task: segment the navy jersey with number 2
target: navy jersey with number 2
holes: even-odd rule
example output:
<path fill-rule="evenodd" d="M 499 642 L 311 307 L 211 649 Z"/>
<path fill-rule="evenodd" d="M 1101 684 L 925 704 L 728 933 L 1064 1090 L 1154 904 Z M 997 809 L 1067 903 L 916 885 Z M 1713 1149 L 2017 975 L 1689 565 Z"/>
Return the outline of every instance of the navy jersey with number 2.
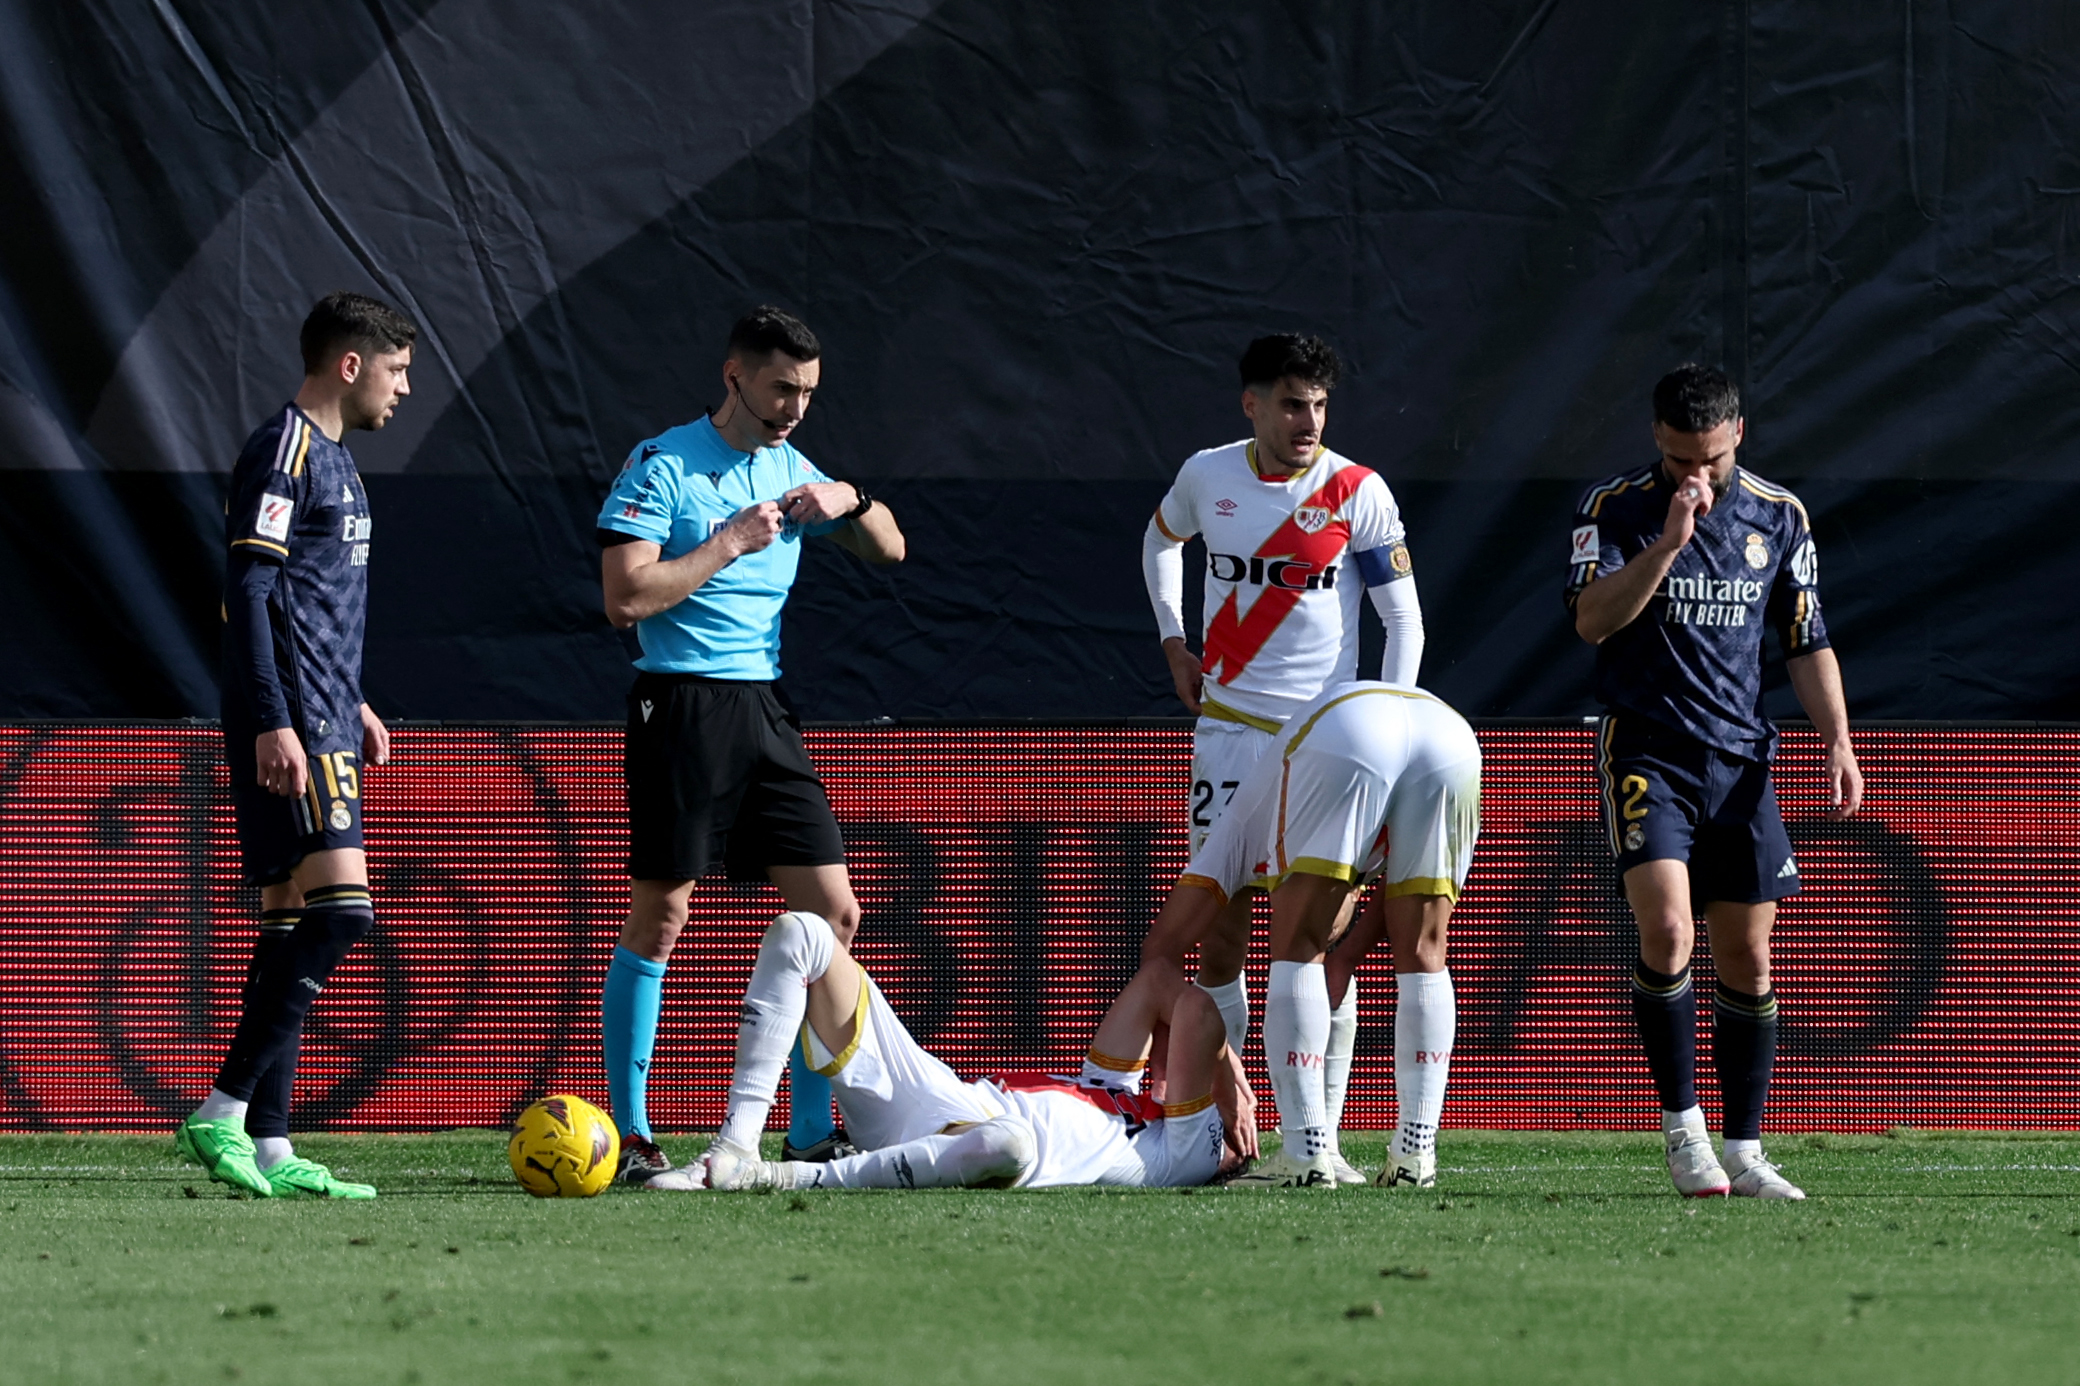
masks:
<path fill-rule="evenodd" d="M 1762 711 L 1762 645 L 1765 628 L 1778 630 L 1786 658 L 1813 653 L 1828 646 L 1818 595 L 1817 558 L 1806 510 L 1792 493 L 1736 466 L 1725 494 L 1716 498 L 1641 615 L 1597 647 L 1596 693 L 1607 709 L 1644 716 L 1733 755 L 1765 761 L 1774 749 L 1775 730 Z M 1669 476 L 1659 462 L 1608 479 L 1587 490 L 1575 513 L 1566 601 L 1571 612 L 1580 592 L 1594 579 L 1612 574 L 1659 539 L 1665 526 L 1671 495 Z"/>

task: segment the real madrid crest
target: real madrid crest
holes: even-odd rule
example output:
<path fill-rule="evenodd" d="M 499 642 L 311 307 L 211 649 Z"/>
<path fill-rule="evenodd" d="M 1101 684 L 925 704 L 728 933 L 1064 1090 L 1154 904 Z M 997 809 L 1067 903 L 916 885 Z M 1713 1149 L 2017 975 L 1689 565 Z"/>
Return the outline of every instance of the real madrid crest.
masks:
<path fill-rule="evenodd" d="M 1635 822 L 1628 825 L 1625 832 L 1625 846 L 1628 851 L 1635 851 L 1640 850 L 1644 843 L 1644 835 L 1642 827 L 1639 823 Z"/>
<path fill-rule="evenodd" d="M 1746 538 L 1745 557 L 1747 563 L 1752 569 L 1761 570 L 1767 567 L 1770 561 L 1770 554 L 1762 536 L 1751 532 Z"/>
<path fill-rule="evenodd" d="M 335 831 L 345 831 L 351 827 L 352 821 L 348 808 L 343 801 L 335 799 L 332 803 L 329 818 L 330 827 Z"/>
<path fill-rule="evenodd" d="M 1311 535 L 1320 532 L 1329 522 L 1331 515 L 1329 508 L 1317 506 L 1300 506 L 1294 512 L 1294 522 L 1304 532 Z"/>

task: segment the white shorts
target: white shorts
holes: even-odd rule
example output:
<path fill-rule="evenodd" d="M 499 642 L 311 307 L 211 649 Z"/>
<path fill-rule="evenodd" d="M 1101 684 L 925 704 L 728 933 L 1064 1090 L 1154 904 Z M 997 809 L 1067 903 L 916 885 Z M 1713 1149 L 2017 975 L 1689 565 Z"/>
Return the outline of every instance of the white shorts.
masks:
<path fill-rule="evenodd" d="M 844 1052 L 834 1056 L 805 1023 L 802 1040 L 810 1065 L 830 1079 L 849 1136 L 862 1150 L 880 1149 L 939 1133 L 954 1124 L 986 1121 L 1011 1114 L 994 1089 L 965 1082 L 911 1037 L 871 977 L 861 969 L 863 983 L 853 1042 Z"/>
<path fill-rule="evenodd" d="M 1196 854 L 1249 771 L 1276 740 L 1277 734 L 1235 722 L 1202 717 L 1195 726 L 1189 813 L 1191 851 Z"/>
<path fill-rule="evenodd" d="M 1470 728 L 1450 707 L 1429 696 L 1376 685 L 1321 707 L 1309 723 L 1297 728 L 1285 750 L 1270 862 L 1275 881 L 1300 872 L 1353 882 L 1376 874 L 1386 895 L 1440 894 L 1456 900 L 1468 874 L 1479 826 L 1481 752 Z M 1405 717 L 1381 718 L 1365 704 L 1370 697 L 1396 697 Z"/>

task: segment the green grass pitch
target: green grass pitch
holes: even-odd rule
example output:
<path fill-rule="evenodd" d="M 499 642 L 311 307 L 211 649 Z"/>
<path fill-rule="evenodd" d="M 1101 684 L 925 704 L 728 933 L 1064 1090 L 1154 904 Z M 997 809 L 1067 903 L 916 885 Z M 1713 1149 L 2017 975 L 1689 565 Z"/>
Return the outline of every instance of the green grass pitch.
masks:
<path fill-rule="evenodd" d="M 500 1135 L 309 1137 L 304 1151 L 385 1190 L 374 1204 L 240 1202 L 177 1161 L 166 1138 L 37 1136 L 0 1137 L 0 1382 L 565 1383 L 1068 1383 L 1697 1382 L 1718 1386 L 1850 1382 L 2080 1383 L 2080 1137 L 1778 1137 L 1772 1149 L 1812 1196 L 1804 1205 L 1680 1201 L 1667 1188 L 1655 1136 L 1447 1133 L 1436 1191 L 1095 1191 L 661 1195 L 619 1190 L 590 1201 L 537 1202 L 510 1182 Z M 1352 1158 L 1377 1164 L 1379 1138 L 1351 1136 Z"/>

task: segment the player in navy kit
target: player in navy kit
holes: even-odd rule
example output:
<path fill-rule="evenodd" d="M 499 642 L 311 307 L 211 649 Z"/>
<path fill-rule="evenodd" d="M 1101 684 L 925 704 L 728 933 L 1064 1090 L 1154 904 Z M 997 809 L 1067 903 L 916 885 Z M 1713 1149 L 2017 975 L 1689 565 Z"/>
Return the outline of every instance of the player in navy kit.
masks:
<path fill-rule="evenodd" d="M 243 993 L 241 1019 L 210 1094 L 176 1132 L 177 1148 L 220 1181 L 260 1196 L 375 1197 L 373 1187 L 339 1181 L 323 1165 L 294 1156 L 287 1123 L 303 1018 L 332 971 L 374 921 L 362 840 L 361 769 L 388 759 L 388 733 L 360 693 L 371 523 L 366 495 L 343 435 L 382 427 L 405 395 L 416 328 L 395 309 L 360 295 L 336 292 L 316 304 L 300 331 L 306 377 L 294 400 L 253 432 L 234 467 L 227 507 L 222 726 L 246 881 L 261 887 L 262 925 Z"/>
<path fill-rule="evenodd" d="M 1769 940 L 1778 901 L 1798 890 L 1798 869 L 1769 778 L 1776 733 L 1762 710 L 1764 629 L 1777 631 L 1791 685 L 1827 749 L 1832 817 L 1846 817 L 1859 807 L 1863 780 L 1852 748 L 1839 669 L 1820 613 L 1816 555 L 1808 516 L 1795 495 L 1740 468 L 1735 454 L 1745 432 L 1737 386 L 1721 372 L 1686 364 L 1660 380 L 1653 394 L 1658 461 L 1591 487 L 1577 507 L 1566 601 L 1582 638 L 1597 646 L 1597 695 L 1608 711 L 1600 729 L 1599 768 L 1610 843 L 1641 935 L 1632 993 L 1636 1020 L 1660 1097 L 1668 1167 L 1683 1194 L 1804 1198 L 1761 1151 L 1760 1124 L 1775 1054 L 1778 1010 L 1771 988 Z M 1695 906 L 1703 905 L 1717 979 L 1714 1052 L 1724 1107 L 1725 1164 L 1715 1157 L 1694 1089 L 1695 1003 L 1689 976 Z"/>

